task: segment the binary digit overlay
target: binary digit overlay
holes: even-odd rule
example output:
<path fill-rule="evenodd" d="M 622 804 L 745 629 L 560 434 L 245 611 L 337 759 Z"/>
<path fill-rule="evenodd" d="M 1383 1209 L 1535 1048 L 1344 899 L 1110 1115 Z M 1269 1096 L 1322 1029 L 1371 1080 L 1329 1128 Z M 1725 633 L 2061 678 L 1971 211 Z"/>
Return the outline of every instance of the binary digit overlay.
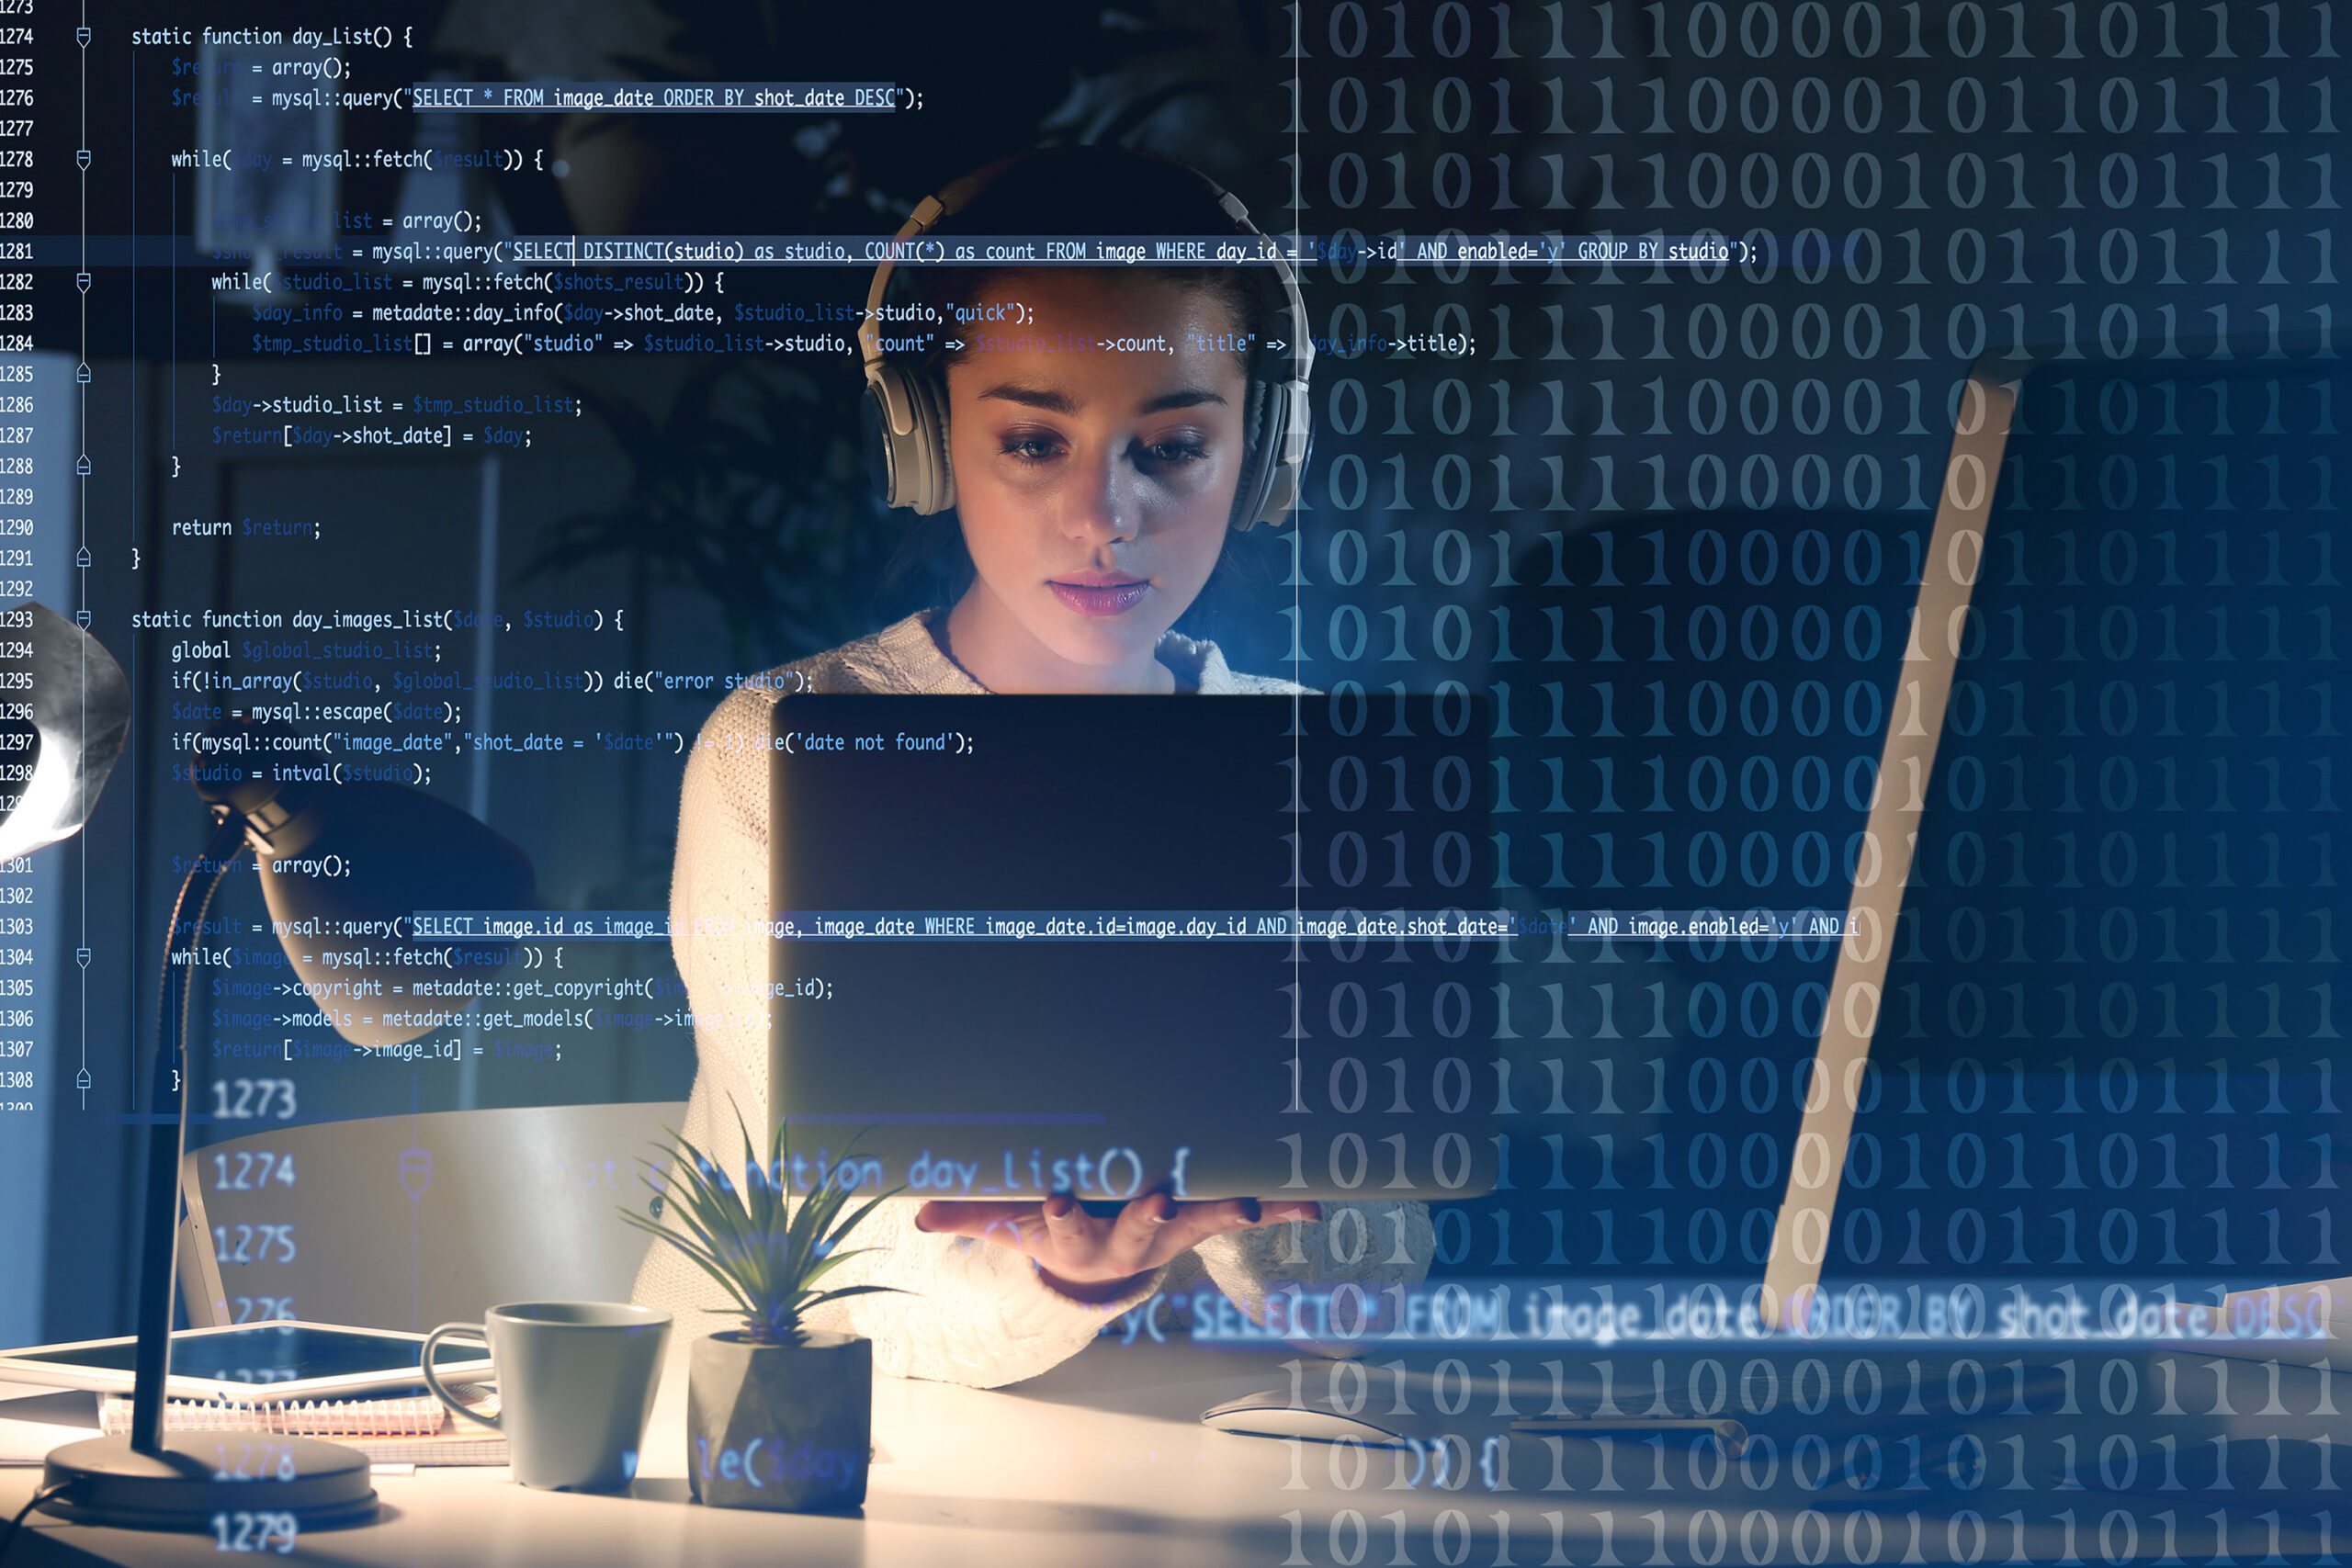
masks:
<path fill-rule="evenodd" d="M 2343 1296 L 2338 858 L 2349 379 L 2335 255 L 2343 50 L 2335 1 L 1312 3 L 722 9 L 659 1 L 40 13 L 0 0 L 0 1342 L 110 1341 L 83 1382 L 128 1397 L 135 1333 L 266 1325 L 205 1364 L 253 1387 L 312 1375 L 295 1323 L 418 1333 L 517 1301 L 631 1301 L 673 1312 L 677 1355 L 724 1328 L 714 1282 L 616 1212 L 687 1235 L 695 1150 L 746 1190 L 873 1200 L 808 1325 L 862 1337 L 908 1401 L 875 1400 L 876 1495 L 975 1488 L 1175 1541 L 1178 1559 L 1296 1564 L 2335 1562 Z M 209 1456 L 220 1494 L 181 1523 L 220 1552 L 300 1553 L 322 1529 L 277 1431 Z M 925 1471 L 933 1382 L 1013 1388 L 1048 1375 L 1007 1450 Z M 718 1500 L 664 1405 L 631 1473 Z M 1148 1441 L 1091 1422 L 1112 1389 L 1215 1432 Z M 1091 1481 L 1007 1456 L 1035 1435 L 1119 1461 Z"/>

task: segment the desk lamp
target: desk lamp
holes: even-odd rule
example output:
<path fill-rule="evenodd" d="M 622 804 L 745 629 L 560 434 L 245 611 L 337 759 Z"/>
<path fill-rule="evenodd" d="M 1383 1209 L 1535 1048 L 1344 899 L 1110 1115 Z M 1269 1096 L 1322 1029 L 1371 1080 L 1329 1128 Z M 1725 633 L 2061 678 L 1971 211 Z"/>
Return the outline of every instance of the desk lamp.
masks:
<path fill-rule="evenodd" d="M 330 783 L 286 781 L 276 760 L 290 754 L 273 746 L 274 728 L 247 722 L 215 727 L 198 742 L 188 775 L 209 807 L 213 829 L 175 898 L 166 952 L 144 1190 L 131 1432 L 68 1443 L 47 1455 L 43 1509 L 81 1523 L 207 1531 L 220 1512 L 290 1514 L 304 1529 L 355 1522 L 374 1514 L 368 1459 L 355 1449 L 300 1437 L 163 1428 L 179 1212 L 178 1177 L 188 1114 L 183 1072 L 199 967 L 192 963 L 213 897 L 242 847 L 250 845 L 279 942 L 310 995 L 338 998 L 322 1009 L 340 1035 L 362 1048 L 400 1044 L 447 1024 L 455 1014 L 399 1006 L 392 989 L 431 968 L 492 969 L 506 959 L 511 942 L 417 943 L 408 938 L 408 917 L 420 908 L 526 908 L 535 899 L 535 873 L 519 849 L 461 810 L 401 784 L 345 780 L 346 764 L 329 764 Z"/>

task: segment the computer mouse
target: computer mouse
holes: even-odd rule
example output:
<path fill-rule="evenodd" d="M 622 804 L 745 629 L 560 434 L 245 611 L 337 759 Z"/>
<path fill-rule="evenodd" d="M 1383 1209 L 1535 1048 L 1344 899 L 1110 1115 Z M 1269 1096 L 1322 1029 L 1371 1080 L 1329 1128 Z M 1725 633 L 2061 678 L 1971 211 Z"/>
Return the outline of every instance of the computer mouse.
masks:
<path fill-rule="evenodd" d="M 1369 1446 L 1406 1447 L 1411 1439 L 1363 1416 L 1343 1414 L 1326 1403 L 1295 1399 L 1287 1390 L 1274 1389 L 1251 1393 L 1217 1404 L 1202 1414 L 1203 1424 L 1225 1432 L 1276 1438 L 1295 1438 L 1329 1442 L 1349 1438 Z"/>

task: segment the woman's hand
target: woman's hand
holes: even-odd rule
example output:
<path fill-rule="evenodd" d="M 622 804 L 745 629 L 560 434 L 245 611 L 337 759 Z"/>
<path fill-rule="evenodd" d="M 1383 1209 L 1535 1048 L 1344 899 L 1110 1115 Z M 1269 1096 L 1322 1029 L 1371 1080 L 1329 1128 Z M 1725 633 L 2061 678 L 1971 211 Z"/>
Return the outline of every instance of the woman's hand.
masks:
<path fill-rule="evenodd" d="M 936 1201 L 925 1203 L 914 1218 L 917 1231 L 969 1236 L 1016 1248 L 1033 1259 L 1050 1286 L 1080 1302 L 1112 1301 L 1126 1293 L 1138 1277 L 1152 1272 L 1210 1236 L 1287 1221 L 1320 1219 L 1319 1203 L 1291 1201 L 1262 1203 L 1254 1199 L 1179 1202 L 1162 1191 L 1127 1201 L 1114 1217 L 1095 1217 L 1068 1193 L 1058 1193 L 1040 1203 L 1003 1201 Z"/>

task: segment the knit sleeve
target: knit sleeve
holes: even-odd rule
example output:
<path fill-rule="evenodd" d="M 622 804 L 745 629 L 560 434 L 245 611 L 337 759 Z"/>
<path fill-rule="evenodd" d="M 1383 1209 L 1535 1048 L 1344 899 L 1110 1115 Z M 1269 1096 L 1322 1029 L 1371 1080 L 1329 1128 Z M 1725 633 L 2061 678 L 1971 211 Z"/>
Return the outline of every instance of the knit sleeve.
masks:
<path fill-rule="evenodd" d="M 736 1110 L 752 1130 L 766 1126 L 768 1019 L 768 825 L 766 736 L 774 688 L 746 686 L 733 694 L 706 724 L 685 770 L 672 896 L 673 950 L 695 1019 L 698 1067 L 683 1132 L 700 1149 L 737 1150 Z M 1118 1301 L 1081 1304 L 1046 1284 L 1025 1255 L 990 1243 L 914 1230 L 919 1200 L 886 1200 L 848 1241 L 852 1248 L 871 1248 L 827 1275 L 826 1285 L 880 1284 L 903 1293 L 861 1295 L 818 1309 L 810 1326 L 856 1332 L 873 1340 L 877 1371 L 989 1388 L 1035 1375 L 1077 1353 L 1112 1319 L 1148 1299 L 1159 1280 L 1153 1275 Z M 639 1271 L 632 1299 L 678 1314 L 677 1332 L 687 1338 L 735 1326 L 719 1313 L 724 1292 L 673 1247 L 656 1240 Z"/>
<path fill-rule="evenodd" d="M 1426 1279 L 1434 1248 L 1434 1230 L 1427 1204 L 1408 1200 L 1324 1202 L 1322 1220 L 1295 1222 L 1210 1237 L 1195 1248 L 1213 1284 L 1257 1324 L 1267 1322 L 1269 1298 L 1294 1294 L 1311 1299 L 1284 1304 L 1284 1325 L 1329 1327 L 1327 1333 L 1295 1332 L 1290 1337 L 1336 1352 L 1397 1327 L 1401 1296 Z"/>

